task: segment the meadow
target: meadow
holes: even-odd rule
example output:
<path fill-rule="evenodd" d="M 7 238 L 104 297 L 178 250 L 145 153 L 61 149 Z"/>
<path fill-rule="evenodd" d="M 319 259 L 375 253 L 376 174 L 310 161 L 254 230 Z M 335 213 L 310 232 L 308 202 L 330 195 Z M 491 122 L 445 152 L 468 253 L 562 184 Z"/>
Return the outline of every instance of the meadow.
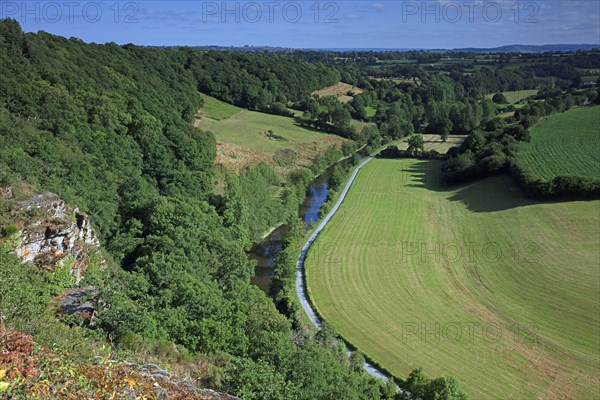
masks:
<path fill-rule="evenodd" d="M 335 135 L 327 134 L 298 126 L 292 118 L 268 114 L 239 108 L 207 96 L 205 104 L 198 116 L 194 125 L 201 129 L 212 132 L 217 140 L 217 162 L 237 172 L 243 168 L 263 162 L 273 165 L 277 172 L 284 176 L 291 166 L 281 166 L 277 159 L 278 154 L 292 150 L 298 156 L 295 164 L 309 167 L 312 159 L 325 151 L 327 147 L 334 145 L 338 147 L 347 140 Z"/>
<path fill-rule="evenodd" d="M 450 189 L 441 184 L 441 162 L 433 161 L 375 159 L 363 168 L 340 209 L 318 238 L 306 261 L 306 278 L 310 297 L 320 315 L 351 344 L 396 376 L 405 377 L 414 368 L 421 367 L 431 376 L 453 375 L 473 399 L 595 398 L 600 383 L 599 350 L 600 308 L 600 247 L 600 202 L 539 203 L 524 197 L 510 176 L 500 175 Z"/>
<path fill-rule="evenodd" d="M 422 134 L 425 143 L 424 148 L 427 151 L 434 150 L 442 154 L 447 153 L 450 148 L 460 146 L 467 136 L 462 135 L 449 135 L 446 141 L 443 142 L 440 135 L 434 134 Z M 409 146 L 406 140 L 396 146 L 401 150 L 407 150 Z"/>
<path fill-rule="evenodd" d="M 219 121 L 230 117 L 244 110 L 244 109 L 228 103 L 223 102 L 213 97 L 204 95 L 204 104 L 198 115 L 199 118 L 207 118 Z"/>
<path fill-rule="evenodd" d="M 525 90 L 513 91 L 501 92 L 506 98 L 510 104 L 514 104 L 524 99 L 537 95 L 539 91 L 537 89 Z M 491 100 L 494 94 L 490 94 L 485 97 Z"/>
<path fill-rule="evenodd" d="M 518 161 L 521 165 L 532 172 L 540 179 L 549 180 L 557 176 L 586 176 L 600 178 L 600 135 L 597 130 L 600 125 L 600 106 L 574 108 L 564 113 L 552 115 L 540 121 L 531 131 L 532 136 L 531 143 L 522 143 Z"/>

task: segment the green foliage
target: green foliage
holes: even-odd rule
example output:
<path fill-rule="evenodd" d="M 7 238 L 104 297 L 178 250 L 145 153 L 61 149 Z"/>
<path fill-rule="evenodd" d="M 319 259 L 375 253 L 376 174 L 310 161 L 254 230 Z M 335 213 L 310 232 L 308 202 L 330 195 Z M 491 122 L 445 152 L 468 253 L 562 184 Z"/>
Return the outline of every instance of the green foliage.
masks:
<path fill-rule="evenodd" d="M 313 161 L 311 168 L 315 175 L 322 173 L 326 168 L 338 161 L 343 157 L 343 153 L 334 146 L 330 146 L 323 155 L 317 156 Z"/>
<path fill-rule="evenodd" d="M 51 296 L 51 294 L 44 282 L 42 277 L 33 265 L 27 264 L 23 265 L 16 255 L 0 252 L 0 280 L 2 283 L 0 286 L 0 314 L 6 318 L 15 326 L 23 330 L 28 326 L 30 321 L 34 321 L 45 313 Z"/>
<path fill-rule="evenodd" d="M 334 168 L 328 181 L 330 187 L 334 190 L 338 190 L 343 182 L 345 175 L 345 174 L 342 168 L 339 164 L 336 164 Z"/>
<path fill-rule="evenodd" d="M 412 134 L 424 115 L 427 101 L 408 107 L 420 95 L 387 88 L 357 97 L 357 111 L 328 97 L 317 101 L 308 97 L 313 90 L 339 81 L 341 73 L 318 62 L 299 62 L 284 56 L 202 51 L 190 49 L 87 44 L 77 39 L 66 39 L 42 32 L 25 35 L 14 20 L 0 21 L 0 163 L 7 168 L 0 174 L 3 186 L 21 178 L 38 189 L 51 191 L 90 214 L 112 267 L 102 270 L 94 253 L 84 283 L 100 288 L 99 316 L 94 332 L 58 323 L 47 307 L 51 297 L 73 284 L 70 258 L 47 278 L 29 264 L 22 265 L 15 256 L 0 253 L 0 311 L 15 326 L 66 347 L 73 338 L 85 343 L 106 340 L 122 351 L 153 349 L 162 354 L 173 343 L 185 354 L 222 354 L 233 359 L 227 370 L 223 387 L 246 398 L 325 399 L 369 399 L 381 397 L 382 386 L 365 375 L 358 356 L 349 361 L 344 349 L 331 332 L 321 332 L 316 340 L 292 329 L 297 308 L 293 288 L 297 248 L 303 237 L 303 225 L 294 217 L 310 180 L 317 173 L 355 150 L 354 143 L 340 150 L 333 146 L 315 160 L 313 170 L 302 169 L 291 172 L 287 188 L 268 165 L 251 166 L 238 177 L 224 174 L 224 190 L 214 193 L 216 141 L 213 135 L 197 129 L 190 123 L 201 106 L 209 118 L 224 119 L 240 111 L 215 99 L 248 108 L 286 114 L 288 102 L 304 99 L 307 124 L 374 146 L 381 145 L 380 129 L 370 124 L 359 135 L 351 124 L 351 112 L 376 112 L 372 118 L 388 127 L 381 132 L 389 139 Z M 249 283 L 253 267 L 245 253 L 251 242 L 282 220 L 290 223 L 292 232 L 280 257 L 274 284 L 277 303 L 286 315 L 278 313 L 271 300 Z M 478 103 L 466 100 L 439 113 L 448 119 L 461 119 L 464 113 L 474 114 L 452 129 L 472 130 L 482 117 Z M 449 80 L 440 79 L 435 85 L 442 92 L 440 102 L 457 100 L 460 90 L 453 91 Z M 344 178 L 338 168 L 332 177 L 332 186 L 339 186 Z M 285 136 L 274 128 L 270 140 Z M 14 229 L 7 225 L 2 233 L 9 235 Z"/>
<path fill-rule="evenodd" d="M 595 148 L 594 141 L 597 137 L 592 127 L 596 109 L 592 108 L 582 108 L 552 117 L 536 126 L 533 134 L 525 128 L 539 121 L 539 113 L 553 112 L 554 108 L 532 106 L 520 114 L 521 123 L 517 125 L 507 125 L 496 120 L 488 122 L 486 128 L 487 132 L 475 132 L 469 136 L 462 146 L 444 166 L 444 178 L 447 182 L 452 183 L 484 176 L 501 171 L 510 171 L 526 190 L 535 196 L 550 198 L 597 198 L 600 194 L 600 183 L 596 171 L 592 171 L 594 163 L 590 151 Z M 582 141 L 588 142 L 588 146 L 576 146 L 575 151 L 573 146 Z M 571 135 L 566 135 L 566 129 L 574 129 Z M 563 156 L 559 158 L 551 156 L 559 153 Z M 576 136 L 581 140 L 573 140 Z M 526 152 L 518 152 L 522 148 Z"/>
<path fill-rule="evenodd" d="M 10 238 L 15 235 L 18 231 L 18 228 L 13 224 L 8 224 L 2 228 L 2 236 L 6 238 Z"/>
<path fill-rule="evenodd" d="M 328 96 L 317 99 L 307 98 L 298 107 L 305 112 L 301 117 L 295 118 L 298 124 L 327 132 L 334 133 L 347 138 L 352 138 L 356 136 L 356 129 L 351 125 L 352 118 L 349 110 L 333 96 Z"/>
<path fill-rule="evenodd" d="M 503 93 L 497 93 L 493 95 L 492 100 L 495 104 L 507 104 L 508 102 L 508 101 Z"/>
<path fill-rule="evenodd" d="M 310 63 L 294 61 L 282 56 L 272 55 L 268 57 L 263 55 L 244 53 L 214 52 L 216 51 L 202 52 L 184 49 L 186 69 L 190 71 L 197 81 L 199 90 L 221 100 L 241 107 L 259 110 L 268 110 L 270 105 L 276 102 L 285 103 L 289 101 L 297 101 L 307 96 L 316 89 L 334 84 L 340 80 L 339 72 L 320 63 Z"/>
<path fill-rule="evenodd" d="M 409 138 L 408 143 L 409 147 L 408 148 L 408 152 L 414 154 L 425 151 L 424 150 L 424 140 L 422 135 L 414 135 Z"/>
<path fill-rule="evenodd" d="M 451 377 L 442 377 L 432 380 L 425 376 L 421 368 L 412 371 L 404 383 L 403 388 L 409 391 L 411 395 L 408 399 L 416 398 L 424 400 L 468 400 L 468 396 L 464 393 L 456 380 Z"/>
<path fill-rule="evenodd" d="M 294 387 L 281 373 L 276 371 L 273 366 L 261 361 L 257 362 L 245 359 L 234 359 L 232 363 L 229 367 L 224 379 L 224 390 L 245 400 L 290 400 L 297 399 L 297 392 L 298 388 Z"/>
<path fill-rule="evenodd" d="M 49 278 L 49 283 L 52 287 L 53 295 L 57 295 L 61 294 L 64 289 L 72 287 L 75 285 L 75 277 L 71 274 L 71 270 L 74 262 L 74 257 L 70 255 L 58 261 L 54 271 L 51 272 Z"/>
<path fill-rule="evenodd" d="M 248 215 L 248 225 L 252 239 L 257 239 L 268 230 L 286 218 L 283 215 L 283 205 L 277 195 L 280 189 L 281 183 L 279 179 L 271 167 L 265 164 L 261 164 L 255 167 L 249 167 L 240 177 L 240 183 L 243 196 L 246 200 L 250 211 Z"/>

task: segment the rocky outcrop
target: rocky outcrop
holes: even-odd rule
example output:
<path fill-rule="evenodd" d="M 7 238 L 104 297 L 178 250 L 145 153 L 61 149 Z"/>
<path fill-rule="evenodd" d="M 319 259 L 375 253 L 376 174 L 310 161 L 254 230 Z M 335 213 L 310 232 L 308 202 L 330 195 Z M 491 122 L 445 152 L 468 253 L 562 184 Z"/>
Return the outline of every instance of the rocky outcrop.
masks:
<path fill-rule="evenodd" d="M 19 231 L 15 253 L 25 262 L 32 262 L 40 268 L 53 271 L 58 267 L 68 266 L 77 286 L 83 278 L 90 261 L 90 250 L 98 248 L 100 244 L 90 225 L 89 217 L 78 209 L 67 206 L 57 195 L 50 193 L 36 194 L 29 199 L 16 203 L 11 212 L 11 217 Z"/>
<path fill-rule="evenodd" d="M 42 399 L 67 398 L 78 399 L 105 398 L 129 400 L 138 399 L 179 400 L 240 400 L 239 398 L 211 390 L 198 387 L 172 373 L 153 364 L 140 365 L 123 362 L 116 362 L 110 359 L 110 354 L 106 357 L 99 357 L 95 363 L 83 362 L 70 357 L 67 352 L 56 353 L 35 342 L 33 337 L 24 334 L 0 323 L 0 369 L 3 373 L 1 381 L 6 382 L 0 394 L 0 399 L 16 399 L 33 398 Z"/>
<path fill-rule="evenodd" d="M 141 375 L 146 377 L 152 380 L 154 389 L 158 399 L 165 400 L 175 397 L 180 398 L 179 396 L 172 396 L 173 392 L 179 392 L 179 394 L 185 394 L 185 398 L 189 399 L 206 400 L 241 400 L 228 394 L 222 393 L 209 389 L 200 388 L 170 372 L 154 364 L 137 365 L 132 363 L 125 363 L 123 364 L 135 370 Z"/>
<path fill-rule="evenodd" d="M 91 286 L 84 288 L 80 288 L 66 289 L 63 294 L 53 299 L 52 301 L 57 307 L 57 314 L 77 315 L 81 317 L 85 325 L 92 328 L 96 325 L 95 319 L 98 315 L 98 304 L 100 292 L 97 288 Z"/>

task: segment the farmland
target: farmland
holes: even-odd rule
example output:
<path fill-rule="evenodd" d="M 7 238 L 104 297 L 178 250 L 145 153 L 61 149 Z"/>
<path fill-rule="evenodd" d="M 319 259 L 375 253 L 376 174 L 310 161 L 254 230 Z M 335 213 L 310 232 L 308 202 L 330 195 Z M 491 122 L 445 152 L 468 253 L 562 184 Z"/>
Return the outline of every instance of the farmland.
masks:
<path fill-rule="evenodd" d="M 523 144 L 519 157 L 519 162 L 541 179 L 548 180 L 561 175 L 600 177 L 600 155 L 597 151 L 600 147 L 600 136 L 597 131 L 600 124 L 600 106 L 573 109 L 561 114 L 553 115 L 543 120 L 531 130 L 532 136 L 531 142 Z"/>
<path fill-rule="evenodd" d="M 219 121 L 230 117 L 242 111 L 243 109 L 227 103 L 218 100 L 213 97 L 209 96 L 204 96 L 205 103 L 198 116 L 200 118 L 207 118 Z"/>
<path fill-rule="evenodd" d="M 513 91 L 501 92 L 506 98 L 510 104 L 514 104 L 524 99 L 537 95 L 538 91 L 539 90 L 535 89 L 531 90 L 525 90 Z M 494 94 L 489 94 L 486 98 L 491 99 Z"/>
<path fill-rule="evenodd" d="M 297 164 L 303 166 L 310 166 L 312 159 L 331 145 L 340 146 L 346 140 L 338 136 L 307 129 L 297 126 L 292 118 L 262 113 L 243 109 L 209 98 L 205 107 L 201 111 L 195 125 L 199 128 L 213 133 L 217 140 L 217 164 L 222 164 L 231 170 L 238 172 L 245 167 L 263 162 L 273 165 L 276 171 L 281 175 L 285 175 L 288 168 L 280 165 L 277 161 L 278 154 L 291 150 L 297 154 Z"/>
<path fill-rule="evenodd" d="M 335 85 L 324 88 L 313 92 L 313 96 L 314 95 L 318 97 L 335 96 L 340 102 L 345 103 L 352 101 L 353 97 L 348 95 L 349 92 L 359 94 L 363 92 L 363 90 L 359 88 L 343 82 L 340 82 Z"/>
<path fill-rule="evenodd" d="M 318 239 L 307 258 L 307 284 L 311 298 L 318 311 L 341 335 L 376 362 L 397 376 L 404 376 L 420 365 L 430 375 L 453 375 L 473 398 L 594 398 L 599 382 L 599 281 L 600 202 L 537 203 L 524 197 L 509 176 L 500 175 L 450 189 L 440 184 L 440 163 L 433 161 L 401 160 L 375 160 L 363 168 L 342 206 Z"/>
<path fill-rule="evenodd" d="M 440 135 L 432 134 L 424 134 L 423 136 L 425 144 L 425 150 L 427 151 L 434 150 L 440 153 L 445 154 L 450 148 L 458 146 L 465 140 L 466 136 L 455 135 L 451 135 L 447 138 L 446 142 L 443 142 Z M 405 141 L 398 145 L 399 150 L 406 150 L 408 147 L 408 143 Z"/>

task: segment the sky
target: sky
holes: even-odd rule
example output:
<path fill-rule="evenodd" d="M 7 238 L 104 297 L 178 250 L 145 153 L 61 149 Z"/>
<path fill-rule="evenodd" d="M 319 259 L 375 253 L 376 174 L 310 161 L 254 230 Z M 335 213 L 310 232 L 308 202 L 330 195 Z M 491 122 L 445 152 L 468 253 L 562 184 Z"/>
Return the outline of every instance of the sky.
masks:
<path fill-rule="evenodd" d="M 0 18 L 10 17 L 19 21 L 25 31 L 34 32 L 40 30 L 67 37 L 76 37 L 88 42 L 148 45 L 225 46 L 267 46 L 301 48 L 435 48 L 494 47 L 512 44 L 600 44 L 600 0 L 458 0 L 387 0 L 365 1 L 351 0 L 329 1 L 310 0 L 286 1 L 257 0 L 227 1 L 90 1 L 63 0 L 51 1 L 18 1 L 0 0 Z"/>

